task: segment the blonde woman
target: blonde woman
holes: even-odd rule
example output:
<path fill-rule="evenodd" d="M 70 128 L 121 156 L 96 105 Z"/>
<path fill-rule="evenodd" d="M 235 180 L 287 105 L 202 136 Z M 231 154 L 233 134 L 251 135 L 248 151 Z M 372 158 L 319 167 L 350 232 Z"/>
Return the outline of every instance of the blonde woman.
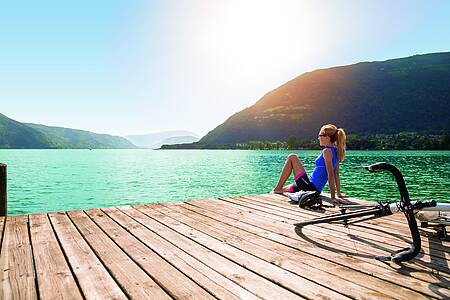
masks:
<path fill-rule="evenodd" d="M 340 203 L 348 203 L 348 201 L 339 198 L 343 198 L 348 197 L 341 192 L 340 186 L 339 165 L 345 158 L 346 144 L 346 135 L 343 129 L 331 124 L 328 124 L 321 127 L 318 136 L 319 144 L 323 147 L 323 151 L 315 160 L 316 167 L 310 176 L 307 176 L 306 172 L 299 158 L 296 154 L 290 154 L 287 159 L 281 173 L 278 183 L 273 191 L 274 193 L 293 192 L 297 192 L 301 190 L 308 191 L 316 191 L 321 192 L 328 182 L 330 187 L 331 198 Z M 283 186 L 292 173 L 294 171 L 295 183 L 284 187 Z"/>

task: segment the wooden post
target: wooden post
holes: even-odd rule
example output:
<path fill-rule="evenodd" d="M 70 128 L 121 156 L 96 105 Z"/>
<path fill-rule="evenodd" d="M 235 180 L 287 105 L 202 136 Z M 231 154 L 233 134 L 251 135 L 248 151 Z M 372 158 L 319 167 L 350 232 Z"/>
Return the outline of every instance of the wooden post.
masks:
<path fill-rule="evenodd" d="M 6 216 L 7 214 L 7 165 L 5 164 L 0 163 L 0 216 Z"/>

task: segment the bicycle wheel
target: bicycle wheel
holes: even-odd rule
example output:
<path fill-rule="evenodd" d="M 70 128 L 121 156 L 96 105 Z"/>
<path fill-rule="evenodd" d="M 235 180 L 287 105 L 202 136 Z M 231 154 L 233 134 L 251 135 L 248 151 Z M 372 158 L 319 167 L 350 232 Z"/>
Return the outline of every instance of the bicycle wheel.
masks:
<path fill-rule="evenodd" d="M 306 221 L 294 224 L 296 226 L 303 226 L 317 224 L 322 223 L 326 223 L 347 220 L 360 217 L 369 216 L 377 216 L 377 215 L 381 216 L 383 209 L 382 207 L 375 207 L 372 209 L 367 209 L 359 211 L 355 211 L 348 213 L 342 213 L 321 217 Z"/>

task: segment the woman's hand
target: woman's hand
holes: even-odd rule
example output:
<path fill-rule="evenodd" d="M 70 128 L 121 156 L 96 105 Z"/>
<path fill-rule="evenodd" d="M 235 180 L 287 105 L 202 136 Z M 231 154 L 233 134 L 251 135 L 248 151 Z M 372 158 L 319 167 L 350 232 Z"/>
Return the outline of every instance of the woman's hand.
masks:
<path fill-rule="evenodd" d="M 336 204 L 356 204 L 356 203 L 349 201 L 351 200 L 348 200 L 343 198 L 348 197 L 347 195 L 343 194 L 337 194 L 338 198 L 331 198 L 331 201 Z"/>
<path fill-rule="evenodd" d="M 337 193 L 337 197 L 340 198 L 342 198 L 343 199 L 348 197 L 348 195 L 341 193 Z"/>

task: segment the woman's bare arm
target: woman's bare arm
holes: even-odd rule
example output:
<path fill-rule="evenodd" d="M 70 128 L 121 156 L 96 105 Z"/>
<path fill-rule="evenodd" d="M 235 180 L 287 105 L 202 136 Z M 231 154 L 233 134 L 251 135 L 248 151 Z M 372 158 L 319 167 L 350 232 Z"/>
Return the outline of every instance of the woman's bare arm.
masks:
<path fill-rule="evenodd" d="M 342 198 L 344 198 L 348 196 L 342 193 L 341 194 L 340 183 L 339 165 L 340 164 L 338 164 L 335 169 L 335 175 L 336 193 L 337 197 Z"/>
<path fill-rule="evenodd" d="M 339 168 L 339 164 L 338 164 L 335 169 L 334 174 L 335 172 L 335 178 L 336 192 L 339 198 L 340 193 L 341 195 L 340 186 L 340 181 Z"/>
<path fill-rule="evenodd" d="M 335 199 L 335 195 L 336 191 L 335 186 L 336 188 L 335 173 L 333 169 L 332 158 L 332 152 L 331 150 L 327 148 L 323 150 L 323 155 L 325 162 L 328 178 L 329 188 L 330 186 L 331 199 Z"/>

